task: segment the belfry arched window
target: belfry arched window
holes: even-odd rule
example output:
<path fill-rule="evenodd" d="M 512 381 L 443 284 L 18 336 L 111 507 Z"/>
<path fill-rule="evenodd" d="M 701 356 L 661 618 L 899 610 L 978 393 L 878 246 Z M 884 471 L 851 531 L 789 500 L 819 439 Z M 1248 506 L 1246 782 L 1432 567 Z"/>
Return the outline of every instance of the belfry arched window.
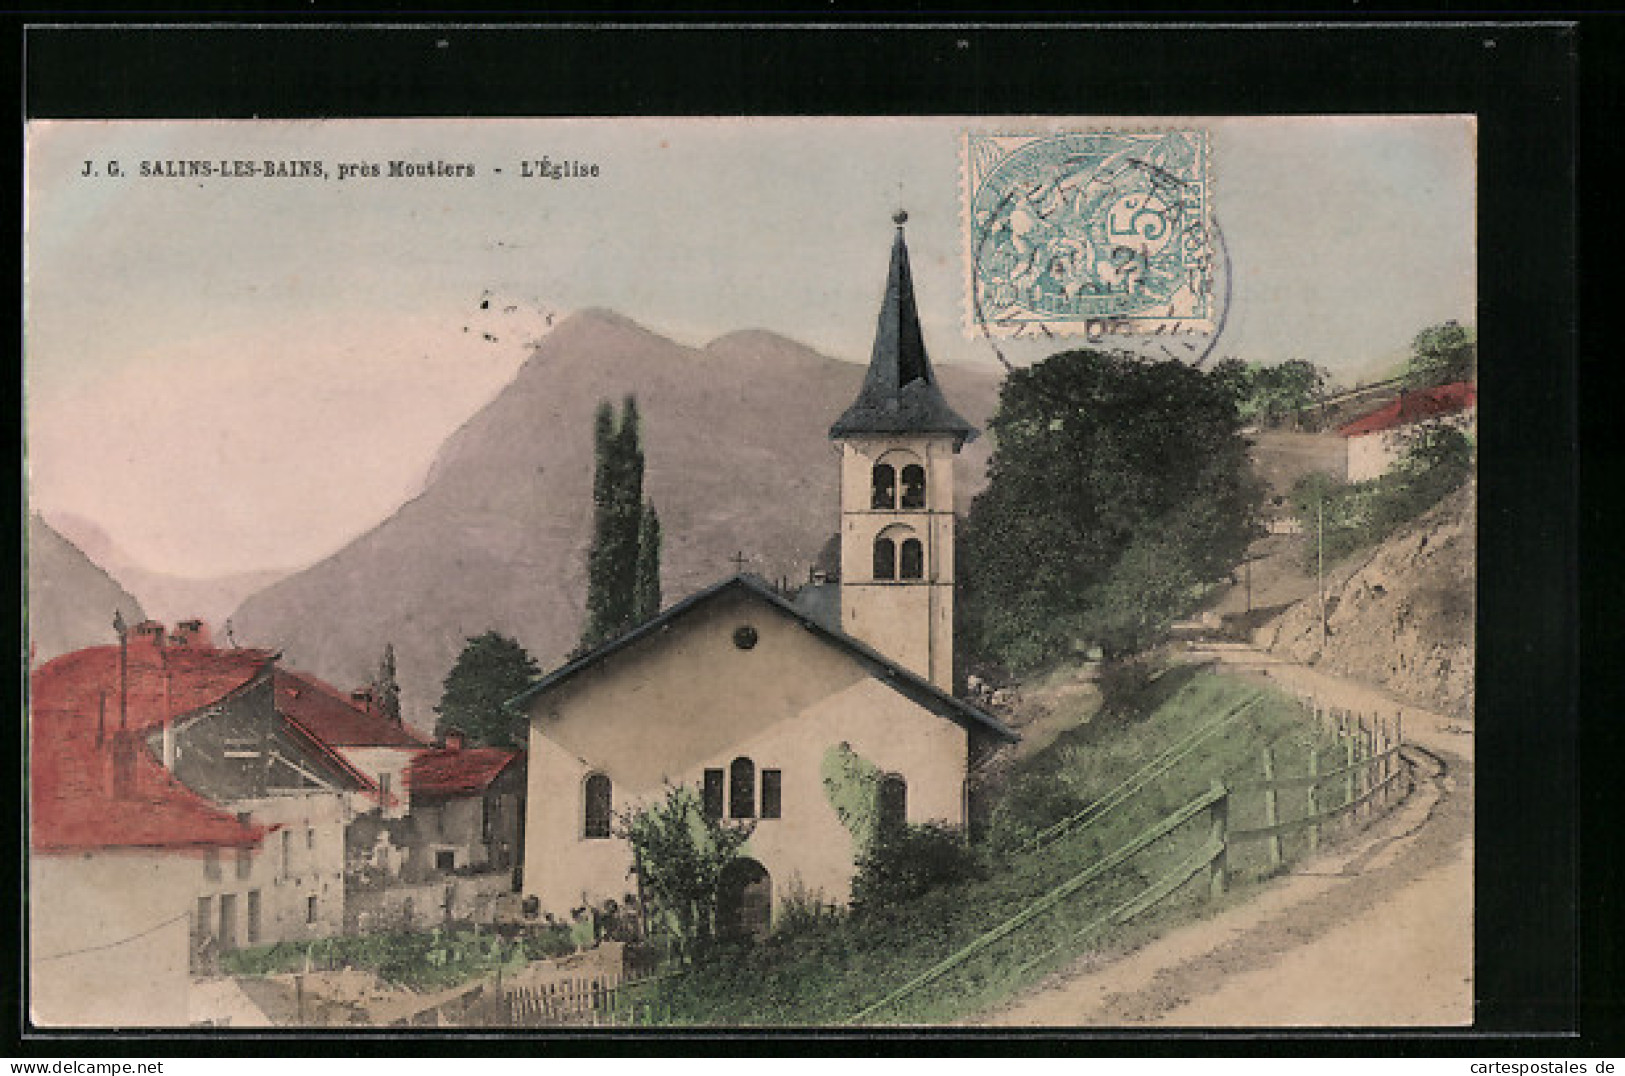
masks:
<path fill-rule="evenodd" d="M 917 509 L 926 507 L 926 477 L 925 470 L 920 464 L 910 464 L 903 467 L 901 473 L 901 507 L 907 509 Z"/>
<path fill-rule="evenodd" d="M 732 818 L 747 819 L 755 817 L 755 791 L 756 783 L 755 766 L 749 758 L 738 757 L 730 764 L 729 775 L 729 813 Z"/>
<path fill-rule="evenodd" d="M 877 580 L 892 580 L 896 578 L 896 543 L 890 538 L 883 535 L 876 538 L 874 545 L 873 564 L 873 578 Z"/>
<path fill-rule="evenodd" d="M 923 546 L 917 538 L 907 538 L 901 543 L 899 558 L 899 577 L 904 580 L 923 578 L 924 572 Z"/>
<path fill-rule="evenodd" d="M 611 837 L 612 803 L 612 782 L 606 774 L 595 773 L 588 776 L 584 783 L 584 817 L 583 836 L 587 839 L 605 839 Z"/>
<path fill-rule="evenodd" d="M 894 508 L 896 504 L 896 472 L 892 465 L 885 463 L 877 463 L 872 470 L 872 490 L 871 507 L 877 509 L 887 509 Z"/>

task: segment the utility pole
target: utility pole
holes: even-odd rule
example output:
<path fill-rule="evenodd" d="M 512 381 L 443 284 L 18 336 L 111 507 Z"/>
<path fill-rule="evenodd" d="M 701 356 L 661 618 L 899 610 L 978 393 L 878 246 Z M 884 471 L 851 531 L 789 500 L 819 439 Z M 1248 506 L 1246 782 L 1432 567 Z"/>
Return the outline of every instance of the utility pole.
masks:
<path fill-rule="evenodd" d="M 1320 646 L 1323 651 L 1326 643 L 1327 625 L 1323 565 L 1323 512 L 1324 492 L 1317 499 L 1317 531 L 1316 535 L 1317 551 L 1317 599 L 1319 611 L 1319 632 Z"/>
<path fill-rule="evenodd" d="M 120 689 L 119 712 L 120 719 L 119 726 L 121 731 L 127 728 L 128 691 L 127 650 L 127 627 L 120 610 L 116 609 L 113 624 L 119 639 L 119 675 Z"/>

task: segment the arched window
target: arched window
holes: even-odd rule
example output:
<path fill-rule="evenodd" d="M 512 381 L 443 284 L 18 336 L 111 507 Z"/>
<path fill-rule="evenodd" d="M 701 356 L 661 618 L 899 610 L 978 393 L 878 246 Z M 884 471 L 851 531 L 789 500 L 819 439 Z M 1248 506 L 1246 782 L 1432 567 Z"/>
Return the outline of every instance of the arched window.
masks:
<path fill-rule="evenodd" d="M 872 495 L 871 508 L 886 509 L 894 508 L 896 504 L 896 472 L 891 464 L 881 463 L 874 466 L 872 473 Z"/>
<path fill-rule="evenodd" d="M 903 579 L 923 579 L 923 548 L 921 542 L 915 538 L 908 538 L 903 541 L 900 553 L 899 576 Z"/>
<path fill-rule="evenodd" d="M 738 819 L 747 819 L 755 817 L 755 766 L 749 758 L 739 757 L 730 764 L 729 777 L 729 797 L 730 817 Z"/>
<path fill-rule="evenodd" d="M 882 536 L 877 538 L 874 544 L 873 569 L 873 578 L 877 580 L 892 580 L 896 578 L 896 546 L 891 538 Z"/>
<path fill-rule="evenodd" d="M 883 776 L 879 785 L 878 822 L 883 829 L 899 829 L 906 823 L 907 811 L 906 806 L 907 788 L 905 779 L 900 774 L 891 773 Z"/>
<path fill-rule="evenodd" d="M 909 464 L 902 469 L 901 476 L 902 489 L 901 508 L 924 508 L 926 504 L 926 477 L 924 468 L 917 464 Z"/>
<path fill-rule="evenodd" d="M 609 777 L 599 772 L 588 776 L 584 784 L 584 822 L 583 837 L 589 839 L 605 839 L 611 837 L 612 801 L 612 784 Z"/>

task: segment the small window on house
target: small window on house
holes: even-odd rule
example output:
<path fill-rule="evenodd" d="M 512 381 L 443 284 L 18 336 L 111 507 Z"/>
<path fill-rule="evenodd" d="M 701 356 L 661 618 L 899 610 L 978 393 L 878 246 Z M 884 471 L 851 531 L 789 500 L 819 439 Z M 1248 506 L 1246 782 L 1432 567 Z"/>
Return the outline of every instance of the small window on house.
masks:
<path fill-rule="evenodd" d="M 437 870 L 444 871 L 452 871 L 455 867 L 455 854 L 454 850 L 437 850 L 435 854 L 435 865 Z"/>
<path fill-rule="evenodd" d="M 879 787 L 878 820 L 881 827 L 889 829 L 901 828 L 905 824 L 907 817 L 906 799 L 907 795 L 906 779 L 897 774 L 887 774 L 882 779 Z"/>
<path fill-rule="evenodd" d="M 721 820 L 724 814 L 724 794 L 725 774 L 721 768 L 711 768 L 704 771 L 702 800 L 705 817 Z"/>
<path fill-rule="evenodd" d="M 492 796 L 487 796 L 481 799 L 481 808 L 482 822 L 481 827 L 482 841 L 488 843 L 493 840 L 496 832 L 500 808 L 498 803 Z"/>
<path fill-rule="evenodd" d="M 257 944 L 261 938 L 262 927 L 261 916 L 261 894 L 259 890 L 250 890 L 247 895 L 246 912 L 247 916 L 246 933 L 247 942 L 251 945 Z"/>
<path fill-rule="evenodd" d="M 902 487 L 901 508 L 924 508 L 926 503 L 926 480 L 924 468 L 916 463 L 903 467 L 901 474 Z"/>
<path fill-rule="evenodd" d="M 307 828 L 305 832 L 307 850 L 311 850 L 315 848 L 315 830 L 312 828 Z"/>
<path fill-rule="evenodd" d="M 247 848 L 238 848 L 236 855 L 236 877 L 241 880 L 250 877 L 252 866 L 252 851 Z"/>
<path fill-rule="evenodd" d="M 896 503 L 896 472 L 890 464 L 876 464 L 872 471 L 872 492 L 871 507 L 877 509 L 887 509 L 894 508 Z"/>
<path fill-rule="evenodd" d="M 197 898 L 194 925 L 194 936 L 199 942 L 213 934 L 212 914 L 213 916 L 212 897 L 205 896 Z"/>
<path fill-rule="evenodd" d="M 587 839 L 608 839 L 611 835 L 612 805 L 612 786 L 610 778 L 603 774 L 595 773 L 587 778 L 584 785 L 584 821 L 583 836 Z"/>
<path fill-rule="evenodd" d="M 204 852 L 204 877 L 209 880 L 219 880 L 222 876 L 218 850 L 214 848 L 207 848 Z"/>
<path fill-rule="evenodd" d="M 285 829 L 281 833 L 280 849 L 281 853 L 280 872 L 283 877 L 291 875 L 291 831 Z"/>
<path fill-rule="evenodd" d="M 749 758 L 739 757 L 730 764 L 729 783 L 729 813 L 732 818 L 747 819 L 755 817 L 755 766 Z"/>
<path fill-rule="evenodd" d="M 899 561 L 899 574 L 901 579 L 923 579 L 923 548 L 921 542 L 915 538 L 909 538 L 904 540 L 901 546 Z"/>
<path fill-rule="evenodd" d="M 890 538 L 880 537 L 875 540 L 873 559 L 873 578 L 877 580 L 893 580 L 896 576 L 896 549 L 895 544 Z"/>
<path fill-rule="evenodd" d="M 318 897 L 314 895 L 307 896 L 306 907 L 307 924 L 315 924 L 318 920 Z"/>
<path fill-rule="evenodd" d="M 378 782 L 380 805 L 387 809 L 392 796 L 392 774 L 386 772 L 378 774 Z"/>
<path fill-rule="evenodd" d="M 781 817 L 782 805 L 781 799 L 782 773 L 777 769 L 764 769 L 761 774 L 761 818 L 766 819 L 777 819 Z"/>

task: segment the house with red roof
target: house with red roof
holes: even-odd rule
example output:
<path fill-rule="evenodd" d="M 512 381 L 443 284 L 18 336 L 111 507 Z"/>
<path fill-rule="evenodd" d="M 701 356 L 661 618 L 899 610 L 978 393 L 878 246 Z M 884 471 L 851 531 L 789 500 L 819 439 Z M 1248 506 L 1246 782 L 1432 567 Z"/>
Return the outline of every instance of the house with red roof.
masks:
<path fill-rule="evenodd" d="M 450 731 L 443 746 L 419 754 L 405 775 L 411 804 L 414 873 L 485 870 L 514 872 L 520 864 L 526 771 L 524 751 L 504 748 L 466 746 L 462 733 Z"/>
<path fill-rule="evenodd" d="M 380 809 L 384 818 L 399 818 L 405 815 L 409 804 L 404 788 L 405 772 L 415 757 L 430 746 L 401 722 L 379 711 L 370 688 L 365 687 L 345 692 L 309 674 L 279 668 L 275 683 L 276 707 L 285 719 L 325 746 L 351 768 L 365 777 L 378 791 Z"/>
<path fill-rule="evenodd" d="M 1476 429 L 1476 386 L 1470 382 L 1457 382 L 1418 391 L 1403 392 L 1396 400 L 1339 428 L 1337 432 L 1347 440 L 1347 481 L 1354 482 L 1370 480 L 1388 472 L 1405 453 L 1418 431 L 1431 426 L 1446 426 L 1458 429 L 1471 436 Z"/>
<path fill-rule="evenodd" d="M 272 828 L 213 804 L 178 780 L 145 745 L 145 728 L 167 692 L 171 706 L 207 706 L 251 684 L 271 654 L 240 650 L 215 664 L 177 663 L 177 675 L 155 678 L 143 654 L 128 664 L 130 691 L 122 698 L 113 695 L 119 663 L 117 647 L 102 647 L 58 657 L 32 676 L 29 727 L 29 949 L 31 1018 L 41 1026 L 180 1026 L 189 1023 L 190 966 L 201 892 L 208 891 L 209 864 L 257 854 Z"/>
<path fill-rule="evenodd" d="M 296 719 L 280 712 L 276 689 L 284 674 L 273 651 L 248 648 L 216 648 L 199 622 L 183 622 L 172 632 L 149 620 L 129 629 L 118 644 L 87 648 L 58 657 L 33 671 L 30 706 L 32 846 L 36 861 L 85 851 L 98 864 L 115 850 L 138 847 L 183 848 L 188 856 L 151 885 L 133 879 L 101 890 L 134 899 L 182 900 L 186 941 L 180 948 L 182 962 L 204 971 L 222 949 L 334 936 L 344 929 L 345 829 L 358 813 L 375 809 L 385 797 L 375 783 Z M 33 889 L 35 907 L 50 905 Z"/>
<path fill-rule="evenodd" d="M 410 809 L 404 818 L 390 818 L 376 814 L 356 819 L 349 831 L 353 884 L 346 900 L 352 929 L 365 932 L 385 924 L 402 928 L 424 928 L 451 919 L 490 920 L 503 896 L 518 892 L 521 880 L 526 775 L 525 752 L 512 749 L 468 746 L 462 734 L 451 730 L 443 743 L 419 751 L 403 776 Z"/>

